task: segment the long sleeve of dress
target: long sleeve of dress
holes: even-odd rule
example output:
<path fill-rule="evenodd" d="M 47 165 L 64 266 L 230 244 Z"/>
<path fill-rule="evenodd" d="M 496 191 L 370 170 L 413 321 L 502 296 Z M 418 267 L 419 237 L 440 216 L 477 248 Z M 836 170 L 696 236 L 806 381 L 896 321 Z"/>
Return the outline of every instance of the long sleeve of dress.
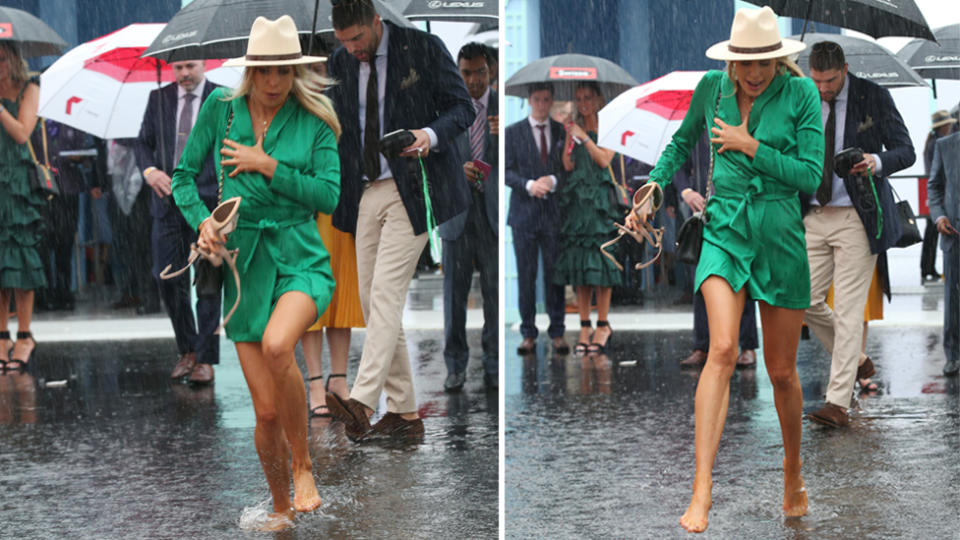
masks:
<path fill-rule="evenodd" d="M 222 89 L 216 89 L 202 104 L 194 126 L 190 133 L 179 162 L 172 177 L 172 193 L 176 203 L 187 222 L 196 230 L 202 221 L 211 214 L 200 198 L 197 190 L 196 179 L 203 167 L 205 159 L 214 148 L 220 123 L 219 114 L 223 114 L 227 106 L 220 101 Z M 219 159 L 217 163 L 216 171 L 220 172 Z"/>
<path fill-rule="evenodd" d="M 752 164 L 757 170 L 765 175 L 776 178 L 804 193 L 814 193 L 821 182 L 824 156 L 824 140 L 819 95 L 813 82 L 809 79 L 794 78 L 789 83 L 795 86 L 794 93 L 797 97 L 796 137 L 797 157 L 789 156 L 760 141 Z"/>

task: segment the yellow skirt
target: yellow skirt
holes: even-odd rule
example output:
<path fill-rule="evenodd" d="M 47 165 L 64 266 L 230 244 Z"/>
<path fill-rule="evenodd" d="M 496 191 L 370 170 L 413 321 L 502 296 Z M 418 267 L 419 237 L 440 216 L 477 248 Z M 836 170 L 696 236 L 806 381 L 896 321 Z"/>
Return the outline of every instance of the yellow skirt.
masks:
<path fill-rule="evenodd" d="M 883 291 L 878 278 L 878 271 L 875 265 L 874 271 L 868 294 L 864 314 L 864 321 L 868 322 L 872 320 L 883 320 Z M 832 284 L 826 296 L 826 303 L 833 309 L 833 298 L 834 292 Z"/>
<path fill-rule="evenodd" d="M 358 291 L 356 255 L 354 237 L 333 227 L 331 215 L 319 214 L 317 225 L 323 243 L 330 255 L 330 266 L 336 285 L 333 296 L 327 309 L 307 331 L 316 331 L 325 327 L 338 328 L 360 328 L 365 326 Z"/>

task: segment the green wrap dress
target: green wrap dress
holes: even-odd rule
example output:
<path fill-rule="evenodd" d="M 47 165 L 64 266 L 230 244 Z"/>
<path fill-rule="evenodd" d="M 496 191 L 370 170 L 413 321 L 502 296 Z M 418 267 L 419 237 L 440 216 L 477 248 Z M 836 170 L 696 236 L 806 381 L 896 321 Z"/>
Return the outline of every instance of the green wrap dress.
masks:
<path fill-rule="evenodd" d="M 739 151 L 714 152 L 713 184 L 714 192 L 707 205 L 703 245 L 695 279 L 696 290 L 711 275 L 721 276 L 737 292 L 745 285 L 751 297 L 775 306 L 793 309 L 807 309 L 810 304 L 810 275 L 798 191 L 814 193 L 821 181 L 824 151 L 824 139 L 818 90 L 810 79 L 780 73 L 755 101 L 749 116 L 748 132 L 760 143 L 754 159 Z M 665 187 L 687 157 L 706 127 L 712 127 L 715 108 L 720 119 L 731 125 L 742 124 L 733 84 L 725 72 L 714 70 L 705 74 L 695 90 L 686 116 L 650 175 L 651 180 Z M 718 91 L 722 97 L 717 104 Z"/>
<path fill-rule="evenodd" d="M 602 254 L 600 246 L 618 235 L 614 221 L 622 221 L 623 217 L 616 202 L 613 185 L 608 170 L 597 165 L 584 145 L 574 145 L 571 157 L 575 163 L 574 169 L 568 173 L 559 190 L 559 204 L 563 218 L 560 229 L 560 251 L 554 264 L 553 283 L 560 285 L 612 287 L 623 285 L 622 275 L 613 263 Z M 595 143 L 598 135 L 591 131 L 587 134 Z M 616 247 L 609 252 L 616 253 Z"/>
<path fill-rule="evenodd" d="M 45 227 L 41 211 L 45 203 L 43 196 L 32 189 L 28 176 L 31 158 L 26 144 L 19 144 L 0 126 L 0 288 L 31 290 L 47 286 L 39 249 Z M 15 102 L 2 97 L 0 101 L 10 114 L 17 118 L 22 91 Z"/>
<path fill-rule="evenodd" d="M 331 298 L 335 285 L 327 253 L 317 229 L 313 213 L 332 213 L 338 204 L 340 184 L 339 157 L 335 135 L 328 125 L 305 109 L 291 95 L 272 120 L 263 143 L 264 151 L 279 162 L 271 181 L 258 173 L 243 172 L 232 178 L 227 175 L 233 170 L 229 165 L 223 175 L 222 200 L 242 196 L 237 229 L 229 235 L 226 248 L 239 250 L 237 264 L 241 282 L 241 302 L 226 327 L 227 337 L 236 342 L 260 342 L 265 328 L 280 296 L 289 291 L 300 291 L 311 297 L 316 305 L 318 316 L 324 312 Z M 256 143 L 246 98 L 223 101 L 231 90 L 218 88 L 204 101 L 172 180 L 173 197 L 188 223 L 196 229 L 210 213 L 198 196 L 195 181 L 209 153 L 213 152 L 218 178 L 221 173 L 220 152 L 231 110 L 234 115 L 227 138 L 249 147 Z M 233 307 L 237 293 L 231 271 L 224 271 L 224 313 Z"/>

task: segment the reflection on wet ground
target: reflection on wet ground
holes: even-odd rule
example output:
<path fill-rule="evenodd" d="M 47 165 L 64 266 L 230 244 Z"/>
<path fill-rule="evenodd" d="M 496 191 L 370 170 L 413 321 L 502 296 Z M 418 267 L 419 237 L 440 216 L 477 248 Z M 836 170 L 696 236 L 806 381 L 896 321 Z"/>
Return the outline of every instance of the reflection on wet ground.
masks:
<path fill-rule="evenodd" d="M 694 464 L 694 396 L 698 371 L 680 371 L 678 363 L 692 348 L 692 332 L 617 332 L 607 357 L 553 356 L 545 339 L 540 340 L 538 354 L 525 357 L 508 354 L 505 366 L 505 490 L 507 538 L 593 537 L 598 538 L 672 538 L 686 536 L 677 522 L 689 500 Z M 732 377 L 729 413 L 714 472 L 713 508 L 705 538 L 956 538 L 960 525 L 960 453 L 960 423 L 957 380 L 942 377 L 943 356 L 939 328 L 931 327 L 871 328 L 867 351 L 878 368 L 879 393 L 859 398 L 848 430 L 832 431 L 804 422 L 802 454 L 811 510 L 805 518 L 785 520 L 782 515 L 782 448 L 771 386 L 761 359 L 756 370 L 738 370 Z M 816 339 L 801 342 L 798 358 L 806 412 L 821 405 L 829 376 L 829 357 Z M 506 351 L 515 351 L 520 339 L 516 332 L 507 332 Z"/>
<path fill-rule="evenodd" d="M 254 414 L 232 343 L 224 340 L 215 386 L 197 389 L 167 381 L 176 351 L 171 339 L 128 342 L 40 343 L 30 373 L 0 373 L 0 538 L 252 538 L 264 535 L 240 530 L 238 523 L 243 509 L 267 508 L 269 494 L 253 445 Z M 497 395 L 483 391 L 481 359 L 471 359 L 464 393 L 445 395 L 441 386 L 446 373 L 442 358 L 440 330 L 406 332 L 427 436 L 419 446 L 355 445 L 347 440 L 340 425 L 316 418 L 311 426 L 311 452 L 323 505 L 319 511 L 299 517 L 295 529 L 275 536 L 279 538 L 496 538 L 498 523 L 498 466 Z M 347 380 L 352 384 L 363 340 L 353 340 Z M 480 352 L 479 331 L 469 330 L 470 349 Z"/>

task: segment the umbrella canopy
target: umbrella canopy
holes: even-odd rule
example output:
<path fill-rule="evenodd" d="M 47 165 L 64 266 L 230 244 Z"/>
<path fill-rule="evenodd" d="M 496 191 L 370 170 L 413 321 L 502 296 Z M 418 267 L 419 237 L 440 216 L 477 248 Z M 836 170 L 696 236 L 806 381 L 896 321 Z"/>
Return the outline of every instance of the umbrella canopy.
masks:
<path fill-rule="evenodd" d="M 250 28 L 259 15 L 273 20 L 287 13 L 294 19 L 303 44 L 308 43 L 316 12 L 316 32 L 328 34 L 327 47 L 332 46 L 331 3 L 327 0 L 195 0 L 175 14 L 143 55 L 170 61 L 209 58 L 225 58 L 238 57 L 245 54 Z M 412 27 L 411 23 L 381 0 L 372 0 L 382 19 L 391 21 L 401 26 Z M 304 46 L 305 55 L 309 53 Z"/>
<path fill-rule="evenodd" d="M 777 15 L 815 21 L 861 32 L 876 38 L 887 36 L 918 37 L 933 40 L 934 35 L 914 0 L 813 0 L 746 0 L 752 4 L 771 7 Z"/>
<path fill-rule="evenodd" d="M 891 51 L 876 42 L 850 36 L 834 34 L 811 33 L 802 38 L 809 46 L 800 53 L 797 63 L 805 73 L 809 75 L 809 57 L 812 45 L 821 41 L 832 41 L 840 45 L 849 66 L 849 72 L 857 76 L 887 87 L 924 86 L 928 85 L 922 78 Z M 800 36 L 792 36 L 793 39 L 800 39 Z"/>
<path fill-rule="evenodd" d="M 960 24 L 955 24 L 935 29 L 934 34 L 938 43 L 920 39 L 913 40 L 906 45 L 898 52 L 897 56 L 924 78 L 935 79 L 960 79 Z"/>
<path fill-rule="evenodd" d="M 105 36 L 80 45 L 69 51 L 48 68 L 41 76 L 38 114 L 102 138 L 126 138 L 138 135 L 150 92 L 158 87 L 157 65 L 159 61 L 161 82 L 172 82 L 175 78 L 172 70 L 166 63 L 153 58 L 141 58 L 148 44 L 163 30 L 164 24 L 132 24 Z M 224 60 L 207 60 L 204 76 L 219 84 L 234 86 L 240 81 L 243 69 L 220 67 Z"/>
<path fill-rule="evenodd" d="M 60 54 L 68 46 L 61 36 L 40 19 L 25 11 L 9 7 L 0 7 L 0 40 L 13 42 L 17 44 L 23 57 L 30 57 Z"/>
<path fill-rule="evenodd" d="M 634 87 L 622 93 L 598 112 L 598 145 L 618 152 L 649 164 L 654 164 L 679 126 L 688 109 L 694 89 L 704 75 L 705 71 L 676 71 L 642 85 Z"/>
<path fill-rule="evenodd" d="M 609 100 L 639 83 L 621 67 L 606 59 L 582 54 L 563 54 L 538 59 L 524 66 L 506 81 L 505 94 L 524 98 L 528 97 L 529 85 L 540 83 L 549 83 L 553 85 L 554 99 L 560 101 L 574 100 L 574 90 L 578 82 L 591 81 L 598 83 L 604 98 Z"/>
<path fill-rule="evenodd" d="M 481 22 L 497 21 L 499 14 L 499 2 L 495 0 L 478 0 L 466 2 L 457 1 L 423 0 L 412 0 L 404 10 L 402 15 L 411 20 L 419 20 L 465 22 Z"/>

